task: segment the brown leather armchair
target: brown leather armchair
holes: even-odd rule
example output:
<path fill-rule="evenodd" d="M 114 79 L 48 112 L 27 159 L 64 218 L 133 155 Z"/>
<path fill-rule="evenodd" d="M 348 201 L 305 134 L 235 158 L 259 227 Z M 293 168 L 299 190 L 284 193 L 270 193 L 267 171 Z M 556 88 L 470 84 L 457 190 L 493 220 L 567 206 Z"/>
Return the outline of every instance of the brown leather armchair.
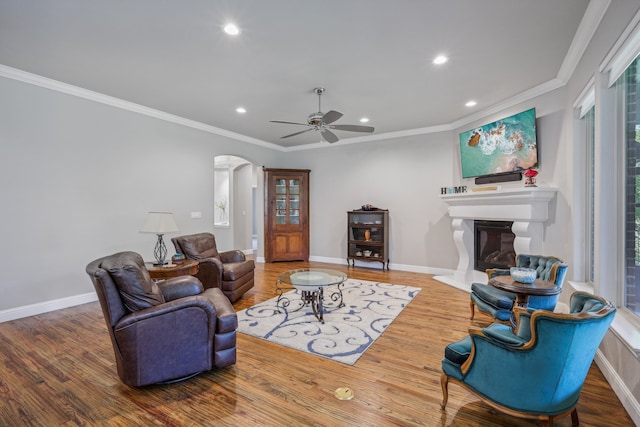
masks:
<path fill-rule="evenodd" d="M 216 288 L 204 290 L 200 281 L 192 276 L 182 276 L 158 282 L 153 282 L 141 256 L 134 252 L 120 252 L 91 262 L 86 266 L 86 271 L 94 284 L 113 345 L 118 375 L 125 384 L 136 386 L 175 381 L 187 378 L 201 372 L 234 364 L 236 360 L 236 342 L 237 316 L 229 300 Z"/>
<path fill-rule="evenodd" d="M 247 260 L 243 252 L 236 250 L 218 252 L 214 235 L 210 233 L 200 233 L 191 235 L 180 236 L 171 239 L 177 252 L 183 254 L 188 258 L 199 261 L 199 271 L 196 275 L 206 288 L 219 287 L 231 302 L 235 302 L 246 292 L 254 286 L 254 273 L 255 265 L 253 260 Z"/>

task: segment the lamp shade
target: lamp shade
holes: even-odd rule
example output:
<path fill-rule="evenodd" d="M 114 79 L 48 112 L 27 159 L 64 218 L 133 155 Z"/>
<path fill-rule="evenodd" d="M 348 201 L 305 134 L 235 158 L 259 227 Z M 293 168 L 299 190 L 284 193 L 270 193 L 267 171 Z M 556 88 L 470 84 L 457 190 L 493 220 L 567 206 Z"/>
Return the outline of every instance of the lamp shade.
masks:
<path fill-rule="evenodd" d="M 162 234 L 171 232 L 175 232 L 179 231 L 177 225 L 171 212 L 149 212 L 147 219 L 145 223 L 140 232 L 147 233 Z"/>

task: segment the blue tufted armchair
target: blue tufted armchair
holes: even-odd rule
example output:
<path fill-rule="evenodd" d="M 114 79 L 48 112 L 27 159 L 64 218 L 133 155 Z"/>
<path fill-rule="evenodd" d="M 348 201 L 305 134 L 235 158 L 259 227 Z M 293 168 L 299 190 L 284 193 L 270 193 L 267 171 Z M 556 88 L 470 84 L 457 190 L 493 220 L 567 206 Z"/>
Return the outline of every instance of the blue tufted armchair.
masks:
<path fill-rule="evenodd" d="M 448 396 L 448 382 L 454 382 L 473 392 L 492 407 L 514 416 L 542 420 L 542 425 L 552 425 L 555 418 L 571 413 L 573 426 L 578 426 L 577 404 L 583 384 L 598 347 L 614 317 L 616 309 L 605 299 L 582 292 L 575 292 L 570 299 L 570 314 L 562 314 L 541 310 L 515 308 L 517 323 L 515 332 L 507 325 L 495 323 L 483 329 L 471 328 L 467 337 L 446 347 L 442 367 L 441 383 L 443 394 L 442 410 L 446 407 Z"/>
<path fill-rule="evenodd" d="M 489 314 L 497 320 L 509 320 L 516 297 L 514 293 L 500 290 L 492 286 L 473 282 L 470 297 L 471 320 L 474 318 L 475 311 L 474 307 L 481 311 Z M 531 268 L 537 270 L 537 278 L 552 282 L 561 288 L 569 266 L 560 259 L 552 256 L 519 254 L 516 258 L 516 267 Z M 532 308 L 553 311 L 556 305 L 559 295 L 552 296 L 530 296 L 528 304 Z M 488 269 L 487 274 L 489 279 L 499 275 L 510 275 L 510 269 Z"/>

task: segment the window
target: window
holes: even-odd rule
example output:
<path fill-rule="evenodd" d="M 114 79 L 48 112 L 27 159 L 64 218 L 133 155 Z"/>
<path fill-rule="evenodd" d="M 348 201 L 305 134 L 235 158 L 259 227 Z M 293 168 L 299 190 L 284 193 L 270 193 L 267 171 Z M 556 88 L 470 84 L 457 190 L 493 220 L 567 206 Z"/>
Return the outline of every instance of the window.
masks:
<path fill-rule="evenodd" d="M 624 170 L 624 195 L 622 212 L 624 228 L 624 283 L 623 298 L 624 306 L 637 315 L 640 315 L 640 176 L 640 108 L 637 104 L 640 99 L 640 92 L 639 69 L 640 59 L 636 58 L 627 68 L 617 84 L 621 90 L 624 112 L 623 116 Z"/>
<path fill-rule="evenodd" d="M 595 283 L 595 184 L 596 179 L 595 156 L 595 107 L 591 107 L 582 119 L 584 123 L 585 135 L 586 169 L 586 222 L 586 233 L 587 239 L 585 247 L 586 249 L 586 261 L 587 269 L 586 274 L 587 282 L 591 283 Z"/>
<path fill-rule="evenodd" d="M 584 171 L 580 181 L 575 188 L 580 191 L 576 199 L 576 206 L 581 205 L 583 209 L 575 212 L 579 215 L 576 219 L 582 228 L 576 230 L 581 239 L 578 246 L 584 250 L 581 254 L 585 263 L 579 267 L 580 272 L 586 282 L 595 287 L 596 277 L 596 185 L 598 181 L 596 165 L 595 120 L 595 75 L 589 81 L 574 104 L 579 120 L 575 135 L 575 152 L 580 154 L 576 160 L 578 169 Z"/>
<path fill-rule="evenodd" d="M 229 215 L 230 207 L 229 203 L 230 199 L 230 173 L 228 168 L 216 168 L 214 171 L 214 225 L 219 226 L 229 226 Z"/>

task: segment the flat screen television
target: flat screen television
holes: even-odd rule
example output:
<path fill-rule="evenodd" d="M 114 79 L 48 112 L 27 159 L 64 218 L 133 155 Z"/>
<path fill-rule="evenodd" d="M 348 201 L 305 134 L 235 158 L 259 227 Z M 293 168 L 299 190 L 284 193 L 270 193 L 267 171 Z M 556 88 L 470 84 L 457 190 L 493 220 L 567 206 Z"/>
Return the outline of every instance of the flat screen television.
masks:
<path fill-rule="evenodd" d="M 461 169 L 463 178 L 468 178 L 501 175 L 521 171 L 538 166 L 538 148 L 536 134 L 536 124 L 535 107 L 522 112 L 462 133 L 460 135 Z"/>

